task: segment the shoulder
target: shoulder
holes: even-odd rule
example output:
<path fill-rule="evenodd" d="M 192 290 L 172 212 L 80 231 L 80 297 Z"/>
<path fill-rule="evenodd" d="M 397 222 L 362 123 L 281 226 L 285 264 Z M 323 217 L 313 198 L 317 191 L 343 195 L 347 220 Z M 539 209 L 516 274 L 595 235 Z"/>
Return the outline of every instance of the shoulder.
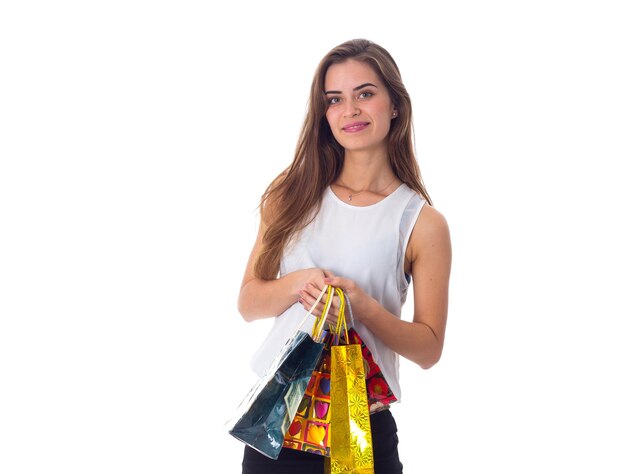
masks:
<path fill-rule="evenodd" d="M 440 248 L 449 249 L 450 245 L 450 235 L 448 223 L 443 214 L 425 202 L 412 231 L 407 248 L 407 259 L 411 262 L 417 259 L 422 253 L 435 247 Z"/>

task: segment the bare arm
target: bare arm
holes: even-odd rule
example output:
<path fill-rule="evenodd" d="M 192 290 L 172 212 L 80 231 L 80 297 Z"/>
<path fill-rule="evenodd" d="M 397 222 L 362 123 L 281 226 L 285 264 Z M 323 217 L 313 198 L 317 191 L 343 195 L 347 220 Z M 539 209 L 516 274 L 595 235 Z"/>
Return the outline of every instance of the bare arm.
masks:
<path fill-rule="evenodd" d="M 448 226 L 443 216 L 430 206 L 425 206 L 412 233 L 407 250 L 407 265 L 412 275 L 415 301 L 413 322 L 404 321 L 389 312 L 374 299 L 358 287 L 352 280 L 332 276 L 324 281 L 335 286 L 343 287 L 348 292 L 355 316 L 390 348 L 425 369 L 432 367 L 440 358 L 443 347 L 448 305 L 448 290 L 451 262 L 451 247 Z"/>
<path fill-rule="evenodd" d="M 298 302 L 301 296 L 300 291 L 309 283 L 321 288 L 324 286 L 323 279 L 325 274 L 322 270 L 314 268 L 293 272 L 272 280 L 265 280 L 255 276 L 254 265 L 261 247 L 262 237 L 266 226 L 261 222 L 257 238 L 249 258 L 239 293 L 238 304 L 239 312 L 246 321 L 250 321 L 277 316 L 281 314 L 292 305 Z"/>

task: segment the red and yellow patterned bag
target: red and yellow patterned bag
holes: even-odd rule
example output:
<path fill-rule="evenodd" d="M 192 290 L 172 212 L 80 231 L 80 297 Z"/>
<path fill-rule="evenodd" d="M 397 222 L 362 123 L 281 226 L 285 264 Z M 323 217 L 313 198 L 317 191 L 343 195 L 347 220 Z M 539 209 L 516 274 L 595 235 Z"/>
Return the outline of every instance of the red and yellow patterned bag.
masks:
<path fill-rule="evenodd" d="M 332 336 L 329 332 L 325 340 L 325 346 L 319 363 L 313 373 L 297 411 L 293 421 L 285 435 L 284 447 L 329 456 L 330 452 L 330 370 L 331 366 L 330 345 Z"/>

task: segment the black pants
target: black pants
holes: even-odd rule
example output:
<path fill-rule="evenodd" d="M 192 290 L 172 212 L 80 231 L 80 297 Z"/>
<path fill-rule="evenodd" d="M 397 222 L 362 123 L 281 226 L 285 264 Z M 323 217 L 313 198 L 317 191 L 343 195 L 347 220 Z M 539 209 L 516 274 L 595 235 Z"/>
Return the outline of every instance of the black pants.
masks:
<path fill-rule="evenodd" d="M 261 454 L 252 448 L 245 446 L 242 474 L 324 474 L 324 456 L 283 448 L 277 460 L 273 460 Z M 372 438 L 375 469 L 375 474 L 402 474 L 402 464 L 399 459 L 398 446 L 397 427 L 394 419 L 389 409 L 381 412 L 371 415 Z"/>

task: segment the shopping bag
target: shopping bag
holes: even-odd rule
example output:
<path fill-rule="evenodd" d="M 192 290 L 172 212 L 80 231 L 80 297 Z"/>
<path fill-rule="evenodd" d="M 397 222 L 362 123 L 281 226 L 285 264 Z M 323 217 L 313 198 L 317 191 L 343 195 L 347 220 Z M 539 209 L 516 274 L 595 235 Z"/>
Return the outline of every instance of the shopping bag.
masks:
<path fill-rule="evenodd" d="M 331 358 L 330 351 L 332 335 L 329 331 L 324 341 L 324 349 L 317 365 L 313 371 L 303 397 L 299 405 L 295 416 L 288 430 L 285 434 L 284 447 L 322 455 L 329 456 L 330 450 L 330 370 Z"/>
<path fill-rule="evenodd" d="M 379 366 L 374 360 L 372 353 L 354 328 L 354 319 L 350 302 L 348 295 L 345 295 L 346 311 L 346 315 L 349 319 L 351 327 L 348 332 L 348 339 L 351 344 L 359 344 L 362 350 L 365 373 L 367 394 L 370 413 L 373 413 L 387 407 L 392 403 L 396 402 L 397 400 L 386 380 Z"/>
<path fill-rule="evenodd" d="M 312 372 L 316 365 L 323 348 L 322 344 L 315 342 L 306 332 L 299 332 L 296 336 L 289 341 L 279 359 L 277 366 L 258 382 L 243 403 L 245 408 L 243 413 L 229 430 L 231 435 L 269 457 L 275 460 L 278 456 L 284 440 L 284 434 L 291 423 L 309 380 Z"/>
<path fill-rule="evenodd" d="M 324 335 L 322 325 L 316 325 L 312 336 L 305 332 L 299 330 L 289 339 L 264 376 L 258 381 L 239 406 L 237 413 L 230 425 L 228 430 L 231 435 L 270 458 L 277 459 L 283 444 L 285 433 L 292 422 L 309 381 L 322 353 L 324 345 L 321 341 Z M 307 315 L 311 313 L 322 297 L 322 292 Z M 330 307 L 328 304 L 324 312 L 325 318 Z"/>
<path fill-rule="evenodd" d="M 354 344 L 341 346 L 332 346 L 331 351 L 331 390 L 332 408 L 330 421 L 332 428 L 332 447 L 330 459 L 330 474 L 338 473 L 374 474 L 374 466 L 369 407 L 365 382 L 365 373 L 360 345 Z"/>
<path fill-rule="evenodd" d="M 330 460 L 326 470 L 332 474 L 341 473 L 368 474 L 374 474 L 374 462 L 370 419 L 370 415 L 362 350 L 360 344 L 348 344 L 331 346 L 331 392 L 332 408 L 330 416 L 330 422 L 332 429 Z M 348 333 L 345 318 L 337 323 L 344 327 L 339 330 Z M 349 340 L 347 333 L 345 339 Z"/>
<path fill-rule="evenodd" d="M 397 400 L 386 381 L 379 367 L 374 360 L 371 352 L 354 328 L 350 328 L 347 333 L 348 340 L 339 332 L 331 330 L 324 341 L 324 349 L 305 392 L 294 419 L 285 435 L 284 447 L 322 455 L 329 458 L 331 450 L 330 436 L 331 432 L 330 420 L 331 400 L 330 394 L 331 344 L 333 340 L 337 343 L 337 334 L 340 338 L 338 344 L 357 344 L 361 346 L 366 383 L 366 389 L 368 400 L 368 406 L 370 413 L 380 410 Z M 353 318 L 348 295 L 337 289 L 340 300 L 339 318 L 347 318 L 348 314 L 353 325 Z"/>
<path fill-rule="evenodd" d="M 351 344 L 357 344 L 361 346 L 363 357 L 369 408 L 371 414 L 385 408 L 397 400 L 378 365 L 374 360 L 371 352 L 354 328 L 350 328 L 348 332 L 349 340 Z"/>
<path fill-rule="evenodd" d="M 324 348 L 318 364 L 313 372 L 295 416 L 285 436 L 284 447 L 288 448 L 326 456 L 330 456 L 330 376 L 331 354 L 330 349 L 332 345 L 340 343 L 341 332 L 338 325 L 329 324 L 327 334 L 324 340 Z M 328 288 L 327 305 L 332 303 L 332 294 L 335 290 L 340 300 L 338 322 L 345 319 L 345 299 L 342 289 Z M 323 318 L 316 321 L 317 332 L 323 323 Z"/>

